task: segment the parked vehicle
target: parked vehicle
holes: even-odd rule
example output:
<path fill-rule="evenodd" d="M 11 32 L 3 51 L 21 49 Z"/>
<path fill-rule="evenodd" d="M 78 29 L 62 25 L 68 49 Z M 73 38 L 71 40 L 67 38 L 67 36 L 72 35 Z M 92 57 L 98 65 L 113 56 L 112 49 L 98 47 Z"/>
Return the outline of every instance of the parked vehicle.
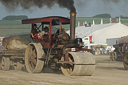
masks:
<path fill-rule="evenodd" d="M 117 41 L 116 45 L 114 45 L 115 49 L 112 56 L 115 60 L 122 60 L 124 65 L 124 67 L 127 71 L 128 69 L 128 36 L 124 36 L 124 37 L 119 38 Z"/>
<path fill-rule="evenodd" d="M 108 45 L 106 44 L 86 44 L 85 43 L 84 48 L 91 49 L 94 55 L 97 55 L 108 54 L 108 50 L 107 49 Z"/>

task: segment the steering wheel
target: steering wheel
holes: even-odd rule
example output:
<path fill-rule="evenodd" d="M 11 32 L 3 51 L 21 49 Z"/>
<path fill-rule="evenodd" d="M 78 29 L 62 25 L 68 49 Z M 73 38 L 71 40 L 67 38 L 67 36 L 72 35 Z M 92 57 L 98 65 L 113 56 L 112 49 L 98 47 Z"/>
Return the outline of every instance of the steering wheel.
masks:
<path fill-rule="evenodd" d="M 35 34 L 33 38 L 33 40 L 37 41 L 38 39 L 38 34 Z"/>
<path fill-rule="evenodd" d="M 33 40 L 38 41 L 39 40 L 43 40 L 43 37 L 38 33 L 34 35 Z"/>

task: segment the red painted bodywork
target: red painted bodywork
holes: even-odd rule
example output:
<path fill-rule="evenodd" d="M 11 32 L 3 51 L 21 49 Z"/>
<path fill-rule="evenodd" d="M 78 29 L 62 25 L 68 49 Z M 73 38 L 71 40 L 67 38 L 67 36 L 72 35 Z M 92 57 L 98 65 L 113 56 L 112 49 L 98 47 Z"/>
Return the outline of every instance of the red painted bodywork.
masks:
<path fill-rule="evenodd" d="M 51 48 L 51 43 L 52 39 L 51 41 L 52 31 L 52 25 L 56 25 L 51 23 L 53 22 L 51 21 L 55 20 L 59 20 L 61 23 L 62 24 L 70 24 L 70 19 L 64 17 L 56 16 L 49 16 L 51 17 L 38 18 L 30 19 L 22 20 L 22 24 L 32 24 L 37 23 L 48 24 L 50 26 L 49 31 L 49 37 L 48 35 L 49 39 L 49 41 L 50 42 L 46 43 L 42 41 L 41 43 L 43 43 L 46 48 Z"/>

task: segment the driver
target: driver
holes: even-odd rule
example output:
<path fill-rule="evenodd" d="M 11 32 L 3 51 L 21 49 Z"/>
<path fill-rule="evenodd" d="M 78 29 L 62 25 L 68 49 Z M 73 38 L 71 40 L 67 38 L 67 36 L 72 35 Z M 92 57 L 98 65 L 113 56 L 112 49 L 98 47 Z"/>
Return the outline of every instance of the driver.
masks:
<path fill-rule="evenodd" d="M 35 24 L 33 24 L 31 31 L 31 36 L 30 36 L 32 40 L 30 41 L 33 41 L 34 35 L 38 33 L 37 29 L 37 25 Z"/>

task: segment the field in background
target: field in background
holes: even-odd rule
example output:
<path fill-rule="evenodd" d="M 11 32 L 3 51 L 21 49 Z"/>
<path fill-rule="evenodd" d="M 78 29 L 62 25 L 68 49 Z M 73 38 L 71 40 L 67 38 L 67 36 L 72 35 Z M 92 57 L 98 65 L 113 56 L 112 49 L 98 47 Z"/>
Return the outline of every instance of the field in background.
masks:
<path fill-rule="evenodd" d="M 101 18 L 91 18 L 79 17 L 81 18 L 77 18 L 76 22 L 78 23 L 79 20 L 79 22 L 83 22 L 87 21 L 87 22 L 92 24 L 94 19 L 95 23 L 96 24 L 100 24 L 101 22 Z M 102 18 L 104 23 L 105 24 L 110 23 L 110 18 Z M 128 19 L 121 19 L 121 21 L 123 24 L 128 23 Z"/>
<path fill-rule="evenodd" d="M 0 36 L 5 36 L 16 35 L 30 33 L 31 27 L 31 26 L 32 25 L 28 24 L 23 25 L 20 20 L 13 21 L 1 20 L 0 21 Z M 90 18 L 80 17 L 76 19 L 76 27 L 78 24 L 78 22 L 83 22 L 87 21 L 88 23 L 92 23 L 93 21 L 94 20 L 95 20 L 95 24 L 100 24 L 101 20 L 101 18 Z M 105 24 L 110 22 L 110 19 L 108 18 L 103 18 L 103 20 Z M 121 22 L 126 25 L 128 25 L 128 20 L 126 19 L 122 19 Z M 70 25 L 67 25 L 62 28 L 64 28 L 69 29 L 70 27 Z"/>
<path fill-rule="evenodd" d="M 30 34 L 30 29 L 31 25 L 27 24 L 28 25 L 23 25 L 20 20 L 13 21 L 1 20 L 0 21 L 0 36 L 4 36 L 17 35 L 25 34 L 29 32 Z"/>

